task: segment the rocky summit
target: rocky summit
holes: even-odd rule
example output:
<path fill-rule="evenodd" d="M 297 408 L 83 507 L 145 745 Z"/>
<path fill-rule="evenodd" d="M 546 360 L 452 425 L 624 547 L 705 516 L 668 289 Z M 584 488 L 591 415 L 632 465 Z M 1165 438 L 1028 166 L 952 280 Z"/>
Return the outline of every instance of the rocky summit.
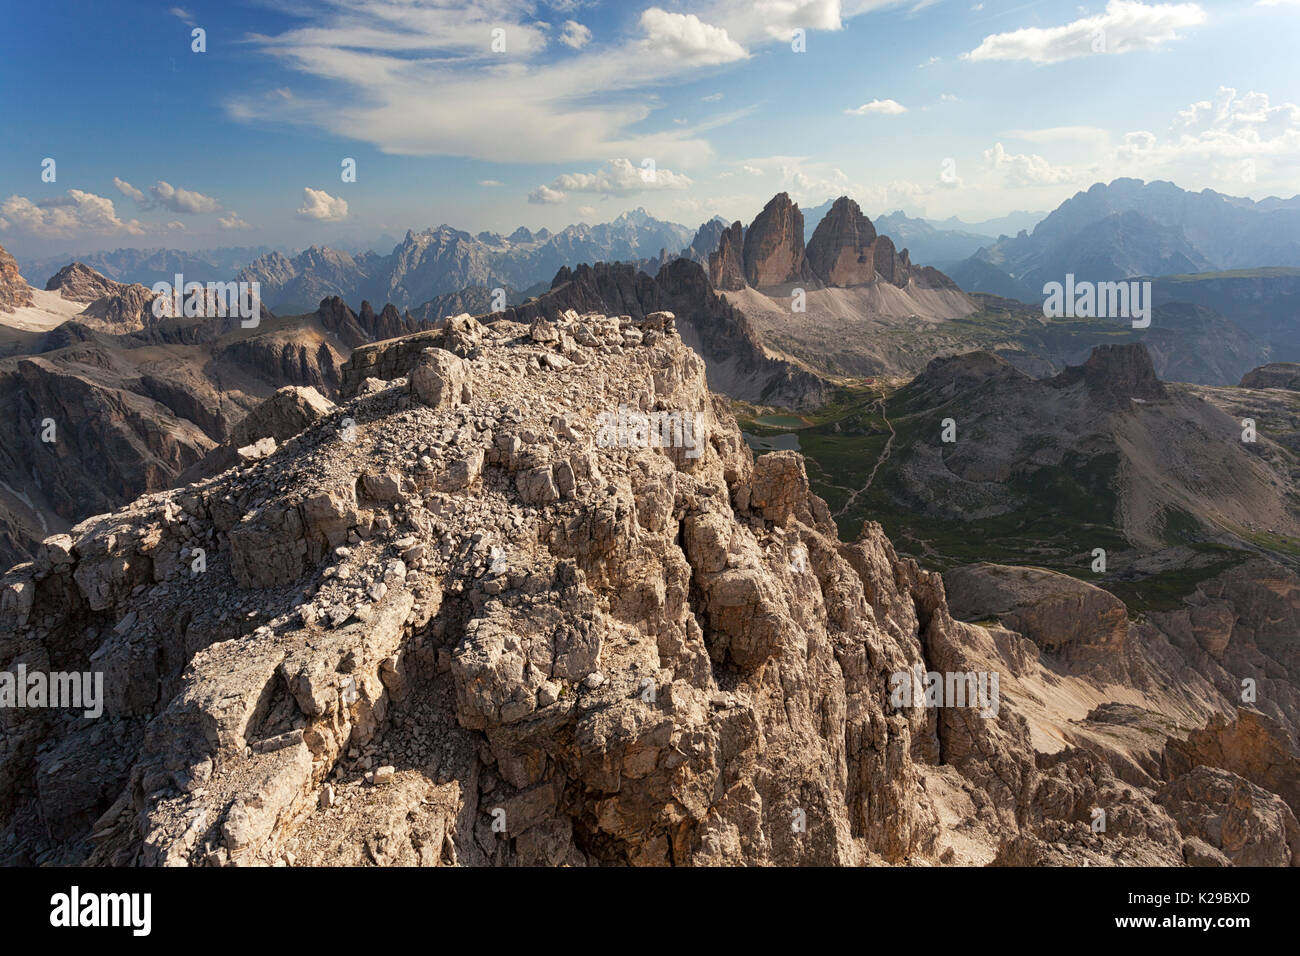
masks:
<path fill-rule="evenodd" d="M 1084 677 L 1049 673 L 1049 655 L 1073 647 L 1078 668 L 1101 659 L 1107 681 L 1156 692 L 1164 632 L 1133 630 L 1115 601 L 1085 584 L 1060 588 L 1044 573 L 1016 584 L 1013 570 L 974 571 L 955 585 L 971 624 L 954 619 L 941 577 L 900 556 L 875 522 L 845 543 L 796 452 L 753 455 L 669 311 L 614 317 L 571 310 L 527 322 L 457 319 L 443 329 L 357 350 L 340 405 L 301 388 L 278 391 L 245 418 L 231 440 L 264 444 L 217 474 L 147 496 L 51 537 L 0 581 L 0 667 L 104 675 L 97 720 L 77 710 L 9 707 L 0 712 L 0 854 L 5 862 L 217 866 L 255 864 L 582 865 L 1291 862 L 1297 854 L 1295 755 L 1277 718 L 1246 708 L 1227 718 L 1209 680 L 1198 683 L 1183 718 L 1205 729 L 1164 751 L 1137 727 L 1157 726 L 1141 709 L 1096 712 L 1059 740 L 1086 694 Z"/>
<path fill-rule="evenodd" d="M 912 266 L 907 248 L 899 252 L 890 237 L 879 234 L 854 200 L 844 195 L 834 201 L 804 246 L 804 214 L 784 191 L 771 199 L 747 229 L 738 221 L 721 233 L 716 250 L 709 257 L 710 282 L 719 290 L 765 289 L 797 282 L 809 282 L 823 287 L 848 288 L 867 286 L 883 281 L 900 289 L 914 288 L 959 291 L 956 283 L 935 268 Z"/>

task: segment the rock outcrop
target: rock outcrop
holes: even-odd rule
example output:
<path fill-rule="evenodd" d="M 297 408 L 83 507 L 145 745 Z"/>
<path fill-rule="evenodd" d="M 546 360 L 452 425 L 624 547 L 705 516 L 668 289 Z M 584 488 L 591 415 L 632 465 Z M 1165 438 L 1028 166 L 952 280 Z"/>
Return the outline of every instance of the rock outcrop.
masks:
<path fill-rule="evenodd" d="M 101 298 L 118 294 L 128 288 L 126 284 L 113 281 L 83 263 L 74 261 L 60 270 L 48 280 L 45 287 L 46 291 L 57 291 L 63 298 L 85 303 L 90 303 Z"/>
<path fill-rule="evenodd" d="M 1041 568 L 1009 566 L 981 563 L 951 570 L 943 576 L 952 614 L 963 620 L 997 620 L 1005 626 L 1020 633 L 1045 650 L 1068 653 L 1116 653 L 1122 648 L 1128 633 L 1128 612 L 1124 603 L 1107 591 L 1063 574 Z"/>
<path fill-rule="evenodd" d="M 1192 866 L 1265 866 L 1284 867 L 1300 865 L 1300 826 L 1291 807 L 1278 796 L 1229 771 L 1205 765 L 1199 765 L 1159 790 L 1154 799 L 1177 820 L 1181 832 L 1187 839 L 1184 845 L 1184 860 Z"/>
<path fill-rule="evenodd" d="M 1140 342 L 1120 345 L 1100 345 L 1094 348 L 1084 365 L 1069 367 L 1054 379 L 1053 383 L 1061 387 L 1070 387 L 1080 380 L 1084 382 L 1094 402 L 1103 405 L 1122 408 L 1129 407 L 1132 399 L 1151 400 L 1166 398 L 1167 392 L 1157 376 L 1149 354 Z"/>
<path fill-rule="evenodd" d="M 877 272 L 886 273 L 885 269 L 876 269 L 876 230 L 854 201 L 846 197 L 839 197 L 817 226 L 807 246 L 807 260 L 812 271 L 830 286 L 848 286 L 865 284 L 874 280 Z M 892 273 L 892 261 L 886 268 Z M 889 249 L 891 255 L 893 248 L 891 242 Z"/>
<path fill-rule="evenodd" d="M 769 202 L 746 230 L 738 221 L 722 233 L 715 252 L 709 256 L 709 277 L 716 290 L 739 291 L 747 285 L 755 289 L 777 287 L 794 282 L 813 282 L 827 287 L 854 288 L 884 282 L 903 290 L 911 288 L 960 292 L 955 282 L 934 268 L 912 266 L 907 249 L 898 252 L 890 237 L 879 234 L 855 201 L 846 196 L 838 197 L 816 228 L 804 249 L 803 214 L 786 193 L 780 193 Z"/>
<path fill-rule="evenodd" d="M 780 285 L 805 278 L 810 274 L 805 261 L 803 215 L 787 193 L 781 192 L 771 199 L 743 234 L 743 262 L 745 279 L 750 286 L 757 288 Z M 724 235 L 723 243 L 729 242 L 729 237 Z"/>
<path fill-rule="evenodd" d="M 265 457 L 277 447 L 328 415 L 334 408 L 334 404 L 310 386 L 286 386 L 279 389 L 253 409 L 235 424 L 226 440 L 208 452 L 203 459 L 186 469 L 178 480 L 178 484 L 192 483 L 230 468 L 246 465 Z"/>
<path fill-rule="evenodd" d="M 1247 372 L 1240 381 L 1240 387 L 1255 389 L 1273 388 L 1300 391 L 1300 363 L 1278 362 L 1264 365 Z"/>
<path fill-rule="evenodd" d="M 30 307 L 33 303 L 31 288 L 21 274 L 14 258 L 0 246 L 0 313 L 12 312 L 19 308 Z"/>
<path fill-rule="evenodd" d="M 735 291 L 745 286 L 744 236 L 745 232 L 742 222 L 736 221 L 721 234 L 716 251 L 709 255 L 708 262 L 710 279 L 715 289 Z"/>
<path fill-rule="evenodd" d="M 704 358 L 710 387 L 739 400 L 774 404 L 799 409 L 814 407 L 828 399 L 832 388 L 825 379 L 790 361 L 774 356 L 765 348 L 746 316 L 715 291 L 701 265 L 681 258 L 662 266 L 653 278 L 626 264 L 604 264 L 559 270 L 549 292 L 503 313 L 508 320 L 531 323 L 537 317 L 554 319 L 569 310 L 631 316 L 635 320 L 657 311 L 670 311 L 678 316 L 677 326 L 684 341 Z"/>
<path fill-rule="evenodd" d="M 1249 707 L 1242 707 L 1234 720 L 1218 716 L 1200 730 L 1194 731 L 1184 740 L 1171 740 L 1165 748 L 1164 761 L 1166 775 L 1172 778 L 1189 772 L 1196 767 L 1212 767 L 1227 771 L 1277 795 L 1295 813 L 1300 814 L 1300 755 L 1291 736 L 1278 722 Z"/>

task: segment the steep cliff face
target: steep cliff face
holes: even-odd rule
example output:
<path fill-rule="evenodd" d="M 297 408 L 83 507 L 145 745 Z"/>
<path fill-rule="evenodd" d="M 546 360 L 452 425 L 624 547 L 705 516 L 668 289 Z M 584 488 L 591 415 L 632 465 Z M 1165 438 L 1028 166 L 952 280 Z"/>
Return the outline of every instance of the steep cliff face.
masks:
<path fill-rule="evenodd" d="M 808 244 L 807 257 L 811 270 L 831 285 L 844 286 L 866 284 L 874 279 L 876 270 L 874 242 L 877 238 L 876 230 L 854 201 L 846 197 L 840 197 L 817 226 Z"/>
<path fill-rule="evenodd" d="M 934 268 L 913 266 L 906 249 L 899 253 L 890 237 L 879 234 L 855 201 L 846 196 L 838 197 L 818 224 L 804 250 L 803 214 L 786 193 L 779 193 L 766 205 L 746 231 L 738 221 L 721 234 L 716 251 L 709 257 L 709 277 L 715 288 L 725 291 L 779 287 L 792 282 L 810 282 L 829 288 L 857 288 L 883 281 L 900 289 L 960 291 L 953 281 Z"/>
<path fill-rule="evenodd" d="M 745 278 L 749 285 L 756 288 L 779 285 L 804 278 L 810 275 L 805 261 L 803 215 L 787 193 L 778 194 L 765 206 L 744 234 L 743 257 Z"/>
<path fill-rule="evenodd" d="M 745 284 L 744 249 L 744 228 L 742 222 L 736 221 L 721 234 L 716 251 L 710 254 L 708 260 L 710 279 L 716 289 L 734 291 L 743 288 Z"/>
<path fill-rule="evenodd" d="M 15 260 L 7 251 L 0 247 L 0 313 L 12 312 L 19 308 L 29 307 L 33 305 L 31 288 L 21 274 Z"/>
<path fill-rule="evenodd" d="M 753 457 L 668 312 L 621 318 L 570 312 L 522 323 L 457 321 L 433 349 L 425 335 L 402 340 L 422 347 L 402 378 L 361 380 L 352 399 L 333 409 L 312 401 L 306 430 L 241 469 L 142 499 L 45 541 L 35 561 L 15 568 L 0 583 L 0 666 L 103 672 L 104 714 L 97 720 L 59 709 L 4 710 L 0 771 L 0 853 L 9 861 L 217 865 L 272 862 L 467 865 L 1007 862 L 1182 863 L 1186 847 L 1177 822 L 1143 788 L 1121 781 L 1107 756 L 1071 748 L 1048 754 L 1035 745 L 1035 644 L 1012 631 L 954 621 L 939 577 L 898 556 L 875 523 L 845 545 L 794 452 Z M 1000 669 L 1015 694 L 939 700 L 898 695 L 899 674 L 988 675 Z M 1100 802 L 1112 811 L 1104 839 L 1089 829 L 1089 808 Z M 1257 804 L 1284 833 L 1285 820 L 1263 794 Z"/>

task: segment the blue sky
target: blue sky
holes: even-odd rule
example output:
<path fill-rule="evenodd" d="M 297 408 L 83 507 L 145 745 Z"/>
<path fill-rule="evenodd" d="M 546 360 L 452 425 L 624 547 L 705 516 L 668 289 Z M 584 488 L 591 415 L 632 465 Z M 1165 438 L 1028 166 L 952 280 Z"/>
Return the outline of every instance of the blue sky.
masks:
<path fill-rule="evenodd" d="M 0 159 L 0 244 L 24 255 L 128 246 L 303 245 L 402 233 L 445 222 L 474 231 L 604 221 L 633 206 L 693 226 L 715 214 L 748 221 L 771 195 L 784 189 L 806 207 L 847 192 L 872 216 L 898 208 L 935 218 L 983 219 L 1018 209 L 1049 209 L 1090 183 L 1123 175 L 1259 198 L 1300 193 L 1300 72 L 1295 66 L 1300 0 L 1087 3 L 1011 0 L 721 0 L 693 3 L 465 0 L 225 0 L 219 3 L 54 3 L 11 8 L 0 47 L 0 83 L 6 91 Z M 356 159 L 356 182 L 341 181 L 343 158 Z M 55 159 L 56 181 L 42 181 L 42 159 Z M 194 28 L 205 30 L 206 52 L 192 52 Z M 793 30 L 804 30 L 804 52 L 792 50 Z"/>

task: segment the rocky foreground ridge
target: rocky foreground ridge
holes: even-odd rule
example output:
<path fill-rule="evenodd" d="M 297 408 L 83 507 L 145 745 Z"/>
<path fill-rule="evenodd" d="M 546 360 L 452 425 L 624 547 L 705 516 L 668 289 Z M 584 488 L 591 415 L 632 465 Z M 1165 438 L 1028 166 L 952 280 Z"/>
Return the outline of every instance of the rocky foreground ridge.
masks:
<path fill-rule="evenodd" d="M 104 716 L 93 720 L 68 710 L 0 708 L 0 861 L 162 865 L 299 864 L 513 864 L 1294 863 L 1300 853 L 1289 730 L 1264 708 L 1236 710 L 1228 665 L 1190 685 L 1168 686 L 1168 668 L 1200 666 L 1225 623 L 1193 611 L 1184 629 L 1126 625 L 1095 587 L 1065 599 L 1072 632 L 1023 606 L 1045 586 L 1011 587 L 1000 569 L 971 572 L 960 592 L 981 625 L 954 620 L 940 576 L 899 557 L 875 523 L 844 544 L 796 453 L 753 456 L 668 312 L 621 318 L 571 312 L 529 323 L 453 321 L 395 378 L 366 377 L 339 406 L 276 393 L 239 440 L 301 416 L 307 427 L 237 467 L 80 523 L 0 580 L 0 668 L 104 672 Z M 1002 696 L 983 709 L 892 698 L 894 674 L 997 672 Z M 1233 620 L 1278 619 L 1278 605 L 1295 610 L 1300 581 L 1282 573 L 1264 601 L 1234 605 Z M 1252 639 L 1228 623 L 1224 646 Z M 1209 603 L 1233 608 L 1231 582 Z M 1080 614 L 1096 615 L 1098 631 L 1077 627 Z"/>

